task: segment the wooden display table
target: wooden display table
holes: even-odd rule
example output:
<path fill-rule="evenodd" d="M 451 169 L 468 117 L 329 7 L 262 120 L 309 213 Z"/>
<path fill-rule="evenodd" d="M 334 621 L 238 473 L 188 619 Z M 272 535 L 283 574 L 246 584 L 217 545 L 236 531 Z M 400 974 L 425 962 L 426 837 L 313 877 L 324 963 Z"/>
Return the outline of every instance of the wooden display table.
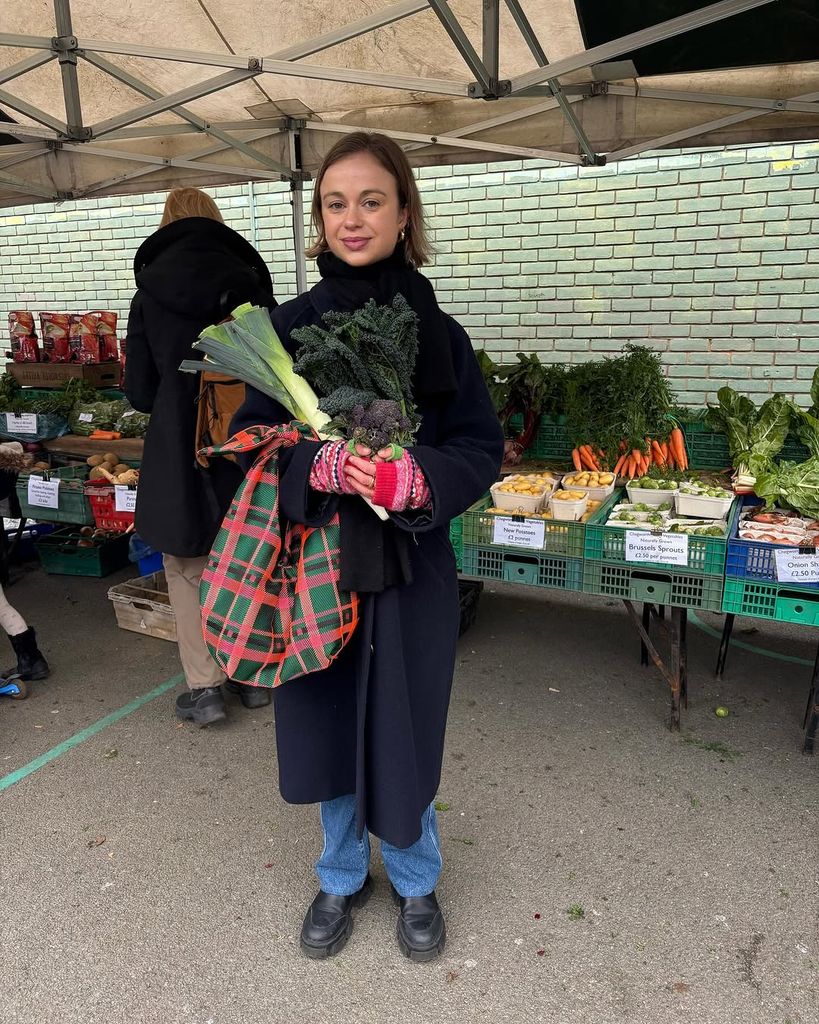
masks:
<path fill-rule="evenodd" d="M 46 441 L 42 443 L 43 448 L 52 454 L 67 455 L 86 458 L 92 455 L 112 452 L 126 462 L 140 462 L 143 456 L 144 440 L 140 438 L 125 438 L 117 440 L 99 440 L 77 435 L 68 434 L 57 439 Z"/>

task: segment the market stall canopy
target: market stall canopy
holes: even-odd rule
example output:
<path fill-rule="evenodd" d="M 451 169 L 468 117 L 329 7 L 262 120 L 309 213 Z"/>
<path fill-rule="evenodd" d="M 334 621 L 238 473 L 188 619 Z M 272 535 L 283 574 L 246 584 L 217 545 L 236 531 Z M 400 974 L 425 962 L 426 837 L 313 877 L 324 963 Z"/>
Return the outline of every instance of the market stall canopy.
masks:
<path fill-rule="evenodd" d="M 359 127 L 384 130 L 403 143 L 416 166 L 533 157 L 578 165 L 625 159 L 650 149 L 815 138 L 819 135 L 819 21 L 815 0 L 654 0 L 401 0 L 394 4 L 371 0 L 303 0 L 273 4 L 266 0 L 129 0 L 128 4 L 83 0 L 0 0 L 0 205 L 143 192 L 180 184 L 213 185 L 260 179 L 305 180 L 340 133 Z"/>

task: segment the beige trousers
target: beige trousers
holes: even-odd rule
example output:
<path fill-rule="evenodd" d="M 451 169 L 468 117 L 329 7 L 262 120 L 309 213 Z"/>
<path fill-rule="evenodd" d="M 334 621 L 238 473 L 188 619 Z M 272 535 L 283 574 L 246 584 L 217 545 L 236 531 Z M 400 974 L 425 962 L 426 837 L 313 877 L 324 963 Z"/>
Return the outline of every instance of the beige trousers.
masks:
<path fill-rule="evenodd" d="M 225 679 L 225 675 L 211 658 L 203 638 L 199 598 L 199 583 L 207 560 L 206 556 L 185 558 L 164 554 L 163 560 L 170 602 L 175 615 L 179 653 L 188 686 L 192 689 L 219 686 Z"/>

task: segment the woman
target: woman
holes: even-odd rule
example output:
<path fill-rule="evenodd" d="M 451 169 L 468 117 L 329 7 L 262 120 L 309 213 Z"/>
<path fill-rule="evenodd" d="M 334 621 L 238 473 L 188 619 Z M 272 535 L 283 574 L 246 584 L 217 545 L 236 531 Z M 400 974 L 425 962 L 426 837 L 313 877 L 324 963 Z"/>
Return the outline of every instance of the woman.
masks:
<path fill-rule="evenodd" d="M 179 188 L 169 192 L 159 229 L 139 247 L 133 264 L 138 290 L 132 302 L 128 324 L 125 393 L 135 409 L 152 414 L 146 438 L 137 502 L 136 528 L 141 538 L 162 553 L 170 600 L 175 614 L 180 656 L 189 690 L 176 700 L 176 717 L 204 725 L 227 717 L 221 687 L 224 676 L 211 659 L 202 636 L 198 596 L 199 582 L 206 558 L 226 510 L 242 477 L 236 465 L 222 458 L 205 471 L 195 462 L 195 437 L 199 375 L 178 371 L 183 360 L 198 357 L 191 347 L 204 327 L 223 318 L 242 301 L 275 306 L 270 275 L 261 257 L 245 239 L 224 224 L 214 200 L 196 188 Z M 268 693 L 228 682 L 228 687 L 238 693 L 245 707 L 257 707 L 270 702 Z"/>
<path fill-rule="evenodd" d="M 6 633 L 17 659 L 17 665 L 2 673 L 4 678 L 15 675 L 27 681 L 45 680 L 50 674 L 48 663 L 38 647 L 34 629 L 28 625 L 23 617 L 6 599 L 2 586 L 0 586 L 0 624 Z M 31 466 L 32 458 L 24 453 L 23 445 L 18 442 L 0 442 L 0 500 L 5 499 L 13 492 L 18 474 Z"/>
<path fill-rule="evenodd" d="M 429 260 L 421 202 L 410 166 L 400 148 L 386 136 L 357 132 L 343 138 L 329 152 L 316 179 L 312 215 L 317 240 L 312 248 L 322 280 L 307 293 L 278 307 L 272 317 L 280 337 L 293 350 L 292 330 L 320 322 L 325 311 L 356 309 L 371 298 L 384 305 L 399 291 L 418 314 L 419 351 L 414 378 L 414 400 L 423 420 L 415 443 L 396 464 L 362 447 L 352 456 L 341 442 L 302 442 L 280 455 L 280 510 L 290 521 L 321 526 L 338 510 L 341 524 L 341 589 L 356 591 L 362 600 L 361 620 L 353 639 L 329 668 L 274 689 L 281 794 L 291 803 L 319 802 L 325 844 L 316 868 L 321 889 L 306 913 L 301 935 L 302 950 L 311 957 L 331 956 L 344 946 L 352 928 L 351 912 L 371 895 L 369 832 L 381 838 L 382 856 L 399 911 L 398 944 L 406 956 L 421 961 L 437 958 L 445 943 L 445 923 L 434 893 L 442 864 L 433 800 L 439 783 L 459 621 L 457 575 L 448 530 L 450 520 L 479 498 L 498 476 L 504 440 L 469 340 L 462 328 L 439 309 L 430 283 L 415 269 Z M 282 406 L 249 387 L 245 403 L 231 429 L 288 421 Z M 390 509 L 389 521 L 383 524 L 359 497 L 364 496 Z"/>

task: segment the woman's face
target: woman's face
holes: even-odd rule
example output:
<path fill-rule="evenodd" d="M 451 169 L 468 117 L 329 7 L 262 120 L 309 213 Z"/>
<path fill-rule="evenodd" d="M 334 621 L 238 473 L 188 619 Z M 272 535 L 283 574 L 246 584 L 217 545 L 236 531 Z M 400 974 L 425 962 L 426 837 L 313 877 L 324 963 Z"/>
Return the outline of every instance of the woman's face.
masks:
<path fill-rule="evenodd" d="M 379 261 L 391 255 L 396 246 L 399 234 L 407 222 L 406 208 L 399 205 L 396 179 L 376 158 L 367 153 L 358 153 L 337 161 L 325 172 L 320 189 L 322 218 L 326 240 L 330 251 L 343 261 L 353 266 L 365 266 Z"/>

